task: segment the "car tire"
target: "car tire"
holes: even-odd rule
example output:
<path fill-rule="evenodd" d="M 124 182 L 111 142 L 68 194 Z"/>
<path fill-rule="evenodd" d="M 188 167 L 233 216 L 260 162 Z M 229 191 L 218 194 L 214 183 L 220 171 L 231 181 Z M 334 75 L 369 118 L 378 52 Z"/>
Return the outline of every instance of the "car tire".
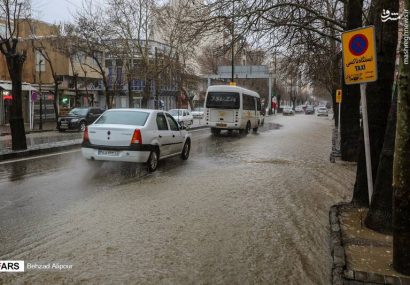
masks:
<path fill-rule="evenodd" d="M 187 160 L 189 157 L 191 145 L 191 143 L 189 139 L 187 139 L 182 150 L 181 157 L 182 160 Z"/>
<path fill-rule="evenodd" d="M 251 125 L 249 121 L 248 121 L 246 126 L 244 132 L 245 135 L 249 134 L 251 127 Z"/>
<path fill-rule="evenodd" d="M 211 128 L 211 133 L 215 136 L 221 135 L 220 134 L 221 130 L 217 128 Z"/>
<path fill-rule="evenodd" d="M 58 128 L 58 131 L 61 132 L 65 132 L 65 129 Z"/>
<path fill-rule="evenodd" d="M 85 121 L 81 121 L 79 127 L 79 131 L 84 132 L 84 131 L 86 127 L 86 122 Z"/>
<path fill-rule="evenodd" d="M 253 132 L 256 133 L 257 133 L 258 129 L 258 125 L 257 127 L 253 128 Z"/>
<path fill-rule="evenodd" d="M 158 152 L 156 149 L 155 151 L 151 151 L 150 155 L 147 162 L 148 171 L 151 172 L 157 171 L 156 170 L 158 166 L 159 157 Z"/>

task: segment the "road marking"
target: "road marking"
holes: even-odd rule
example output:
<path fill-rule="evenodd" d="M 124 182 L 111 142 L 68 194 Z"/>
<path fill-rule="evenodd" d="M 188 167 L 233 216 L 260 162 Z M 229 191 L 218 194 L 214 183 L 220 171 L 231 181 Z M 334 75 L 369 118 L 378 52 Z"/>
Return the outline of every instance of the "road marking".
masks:
<path fill-rule="evenodd" d="M 0 162 L 0 165 L 8 164 L 16 162 L 31 160 L 39 158 L 49 157 L 54 156 L 71 153 L 78 152 L 81 150 L 79 149 L 75 150 L 67 151 L 63 152 L 59 152 L 50 154 L 41 155 L 37 156 L 33 156 L 29 157 L 16 159 L 4 161 L 5 162 Z"/>

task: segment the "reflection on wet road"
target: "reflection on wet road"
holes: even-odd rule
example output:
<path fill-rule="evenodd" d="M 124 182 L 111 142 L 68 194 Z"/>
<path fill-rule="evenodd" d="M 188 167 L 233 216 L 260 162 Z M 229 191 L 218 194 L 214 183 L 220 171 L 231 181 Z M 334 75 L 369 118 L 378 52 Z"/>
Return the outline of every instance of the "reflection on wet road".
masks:
<path fill-rule="evenodd" d="M 261 132 L 242 137 L 237 134 L 222 133 L 220 137 L 212 137 L 209 130 L 193 131 L 193 146 L 190 160 L 182 161 L 177 157 L 162 161 L 157 172 L 149 175 L 143 166 L 106 163 L 99 169 L 90 168 L 82 159 L 79 152 L 33 160 L 0 165 L 0 259 L 21 259 L 27 262 L 44 264 L 54 262 L 73 264 L 72 270 L 52 271 L 29 270 L 24 273 L 0 276 L 0 281 L 6 283 L 23 282 L 47 284 L 70 283 L 119 284 L 330 284 L 330 254 L 328 250 L 328 210 L 331 205 L 348 197 L 353 183 L 354 165 L 342 163 L 332 164 L 328 162 L 331 140 L 331 121 L 324 118 L 299 115 L 292 117 L 270 117 Z"/>

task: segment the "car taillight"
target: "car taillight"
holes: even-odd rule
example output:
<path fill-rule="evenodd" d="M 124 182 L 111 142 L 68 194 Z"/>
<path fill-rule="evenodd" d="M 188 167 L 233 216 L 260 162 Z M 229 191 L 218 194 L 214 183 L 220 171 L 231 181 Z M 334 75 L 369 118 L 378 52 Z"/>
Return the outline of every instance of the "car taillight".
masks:
<path fill-rule="evenodd" d="M 89 138 L 88 129 L 86 126 L 83 134 L 83 143 L 88 142 L 89 142 Z"/>
<path fill-rule="evenodd" d="M 131 144 L 135 144 L 137 143 L 142 144 L 142 138 L 140 129 L 135 129 L 131 142 Z"/>

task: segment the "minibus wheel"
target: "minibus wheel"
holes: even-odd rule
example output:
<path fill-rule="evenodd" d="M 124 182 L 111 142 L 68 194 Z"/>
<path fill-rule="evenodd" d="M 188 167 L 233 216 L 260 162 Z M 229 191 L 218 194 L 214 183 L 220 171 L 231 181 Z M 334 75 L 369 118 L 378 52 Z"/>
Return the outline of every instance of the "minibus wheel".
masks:
<path fill-rule="evenodd" d="M 211 133 L 216 136 L 218 136 L 220 134 L 221 130 L 217 128 L 211 128 Z"/>

